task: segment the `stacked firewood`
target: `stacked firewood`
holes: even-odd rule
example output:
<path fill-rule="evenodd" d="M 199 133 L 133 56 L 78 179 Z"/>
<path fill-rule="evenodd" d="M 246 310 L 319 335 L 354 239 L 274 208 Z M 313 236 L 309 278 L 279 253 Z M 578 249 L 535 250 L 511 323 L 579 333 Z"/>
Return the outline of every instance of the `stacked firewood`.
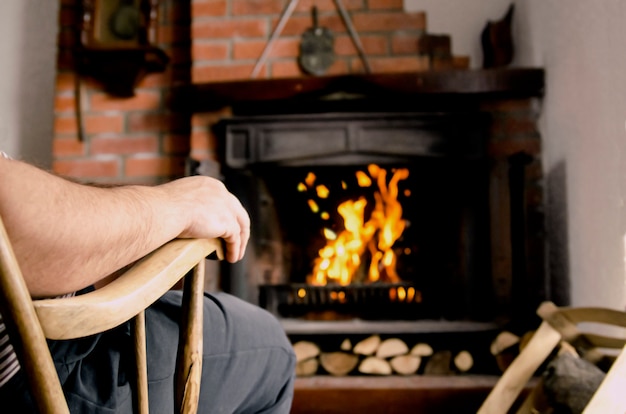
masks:
<path fill-rule="evenodd" d="M 335 376 L 343 376 L 352 374 L 375 375 L 416 375 L 422 366 L 424 375 L 447 375 L 466 372 L 472 368 L 474 362 L 471 354 L 467 351 L 454 352 L 447 350 L 434 351 L 430 345 L 423 342 L 417 343 L 410 347 L 404 340 L 397 338 L 382 339 L 379 335 L 371 335 L 353 345 L 349 339 L 345 339 L 338 350 L 328 352 L 322 351 L 318 345 L 310 341 L 302 340 L 294 343 L 293 347 L 297 357 L 297 365 L 296 372 L 298 376 L 309 376 L 321 373 L 329 374 Z"/>

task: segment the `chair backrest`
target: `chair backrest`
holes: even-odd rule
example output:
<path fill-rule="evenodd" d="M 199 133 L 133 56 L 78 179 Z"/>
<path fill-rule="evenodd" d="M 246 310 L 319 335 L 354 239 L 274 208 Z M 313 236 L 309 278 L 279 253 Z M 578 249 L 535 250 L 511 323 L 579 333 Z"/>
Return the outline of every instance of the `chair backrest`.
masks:
<path fill-rule="evenodd" d="M 620 362 L 626 359 L 622 352 L 626 344 L 626 339 L 621 328 L 626 327 L 626 312 L 597 307 L 558 307 L 551 302 L 543 302 L 536 312 L 542 319 L 542 323 L 520 353 L 504 372 L 479 409 L 477 414 L 499 414 L 508 413 L 531 378 L 545 361 L 552 355 L 555 348 L 561 343 L 567 344 L 576 351 L 577 355 L 610 371 L 596 392 L 598 395 L 605 385 L 609 388 L 609 379 L 615 376 L 613 369 L 623 371 L 626 362 Z M 532 412 L 532 400 L 535 396 L 532 391 L 519 407 L 518 413 Z M 594 398 L 596 394 L 588 406 L 600 404 L 600 398 Z M 615 362 L 617 357 L 620 363 Z"/>
<path fill-rule="evenodd" d="M 85 294 L 68 298 L 33 300 L 29 293 L 13 251 L 10 241 L 0 217 L 0 309 L 22 368 L 26 372 L 34 399 L 41 413 L 69 413 L 68 408 L 59 379 L 50 354 L 46 339 L 74 339 L 105 331 L 134 318 L 133 330 L 137 368 L 137 393 L 138 413 L 148 413 L 148 397 L 144 310 L 183 279 L 183 319 L 181 323 L 181 340 L 179 344 L 175 401 L 180 413 L 196 413 L 199 394 L 202 357 L 202 298 L 204 290 L 204 261 L 209 255 L 222 260 L 223 255 L 220 241 L 215 239 L 176 239 L 162 246 L 139 261 L 123 274 L 106 286 Z"/>

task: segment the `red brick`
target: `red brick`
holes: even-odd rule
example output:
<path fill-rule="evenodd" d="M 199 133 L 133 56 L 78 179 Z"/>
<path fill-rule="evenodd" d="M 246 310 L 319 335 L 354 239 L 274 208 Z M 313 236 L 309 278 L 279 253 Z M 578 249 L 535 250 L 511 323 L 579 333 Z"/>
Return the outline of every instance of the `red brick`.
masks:
<path fill-rule="evenodd" d="M 58 174 L 65 176 L 77 178 L 104 177 L 114 177 L 118 175 L 119 169 L 119 161 L 116 159 L 96 160 L 98 159 L 78 159 L 76 160 L 59 160 L 53 161 L 53 171 Z"/>
<path fill-rule="evenodd" d="M 413 71 L 424 71 L 429 69 L 430 63 L 428 57 L 413 56 L 409 57 L 395 57 L 377 57 L 368 59 L 371 70 L 375 73 L 391 73 Z M 361 72 L 363 69 L 362 61 L 354 59 L 352 62 L 352 70 L 355 72 Z"/>
<path fill-rule="evenodd" d="M 197 62 L 209 60 L 223 60 L 228 58 L 229 46 L 226 42 L 205 42 L 195 41 L 193 44 L 191 53 L 193 62 Z"/>
<path fill-rule="evenodd" d="M 367 0 L 367 5 L 369 10 L 403 10 L 404 5 L 403 4 L 403 0 Z"/>
<path fill-rule="evenodd" d="M 235 42 L 233 49 L 233 60 L 254 59 L 258 59 L 261 55 L 267 43 L 267 40 L 263 40 L 245 41 L 239 40 Z M 272 45 L 267 56 L 268 58 L 283 57 L 298 57 L 299 51 L 300 39 L 284 38 L 283 39 L 279 38 Z"/>
<path fill-rule="evenodd" d="M 389 46 L 387 38 L 383 36 L 371 35 L 373 36 L 359 36 L 364 52 L 367 56 L 386 55 L 389 53 Z M 359 55 L 351 37 L 347 34 L 336 37 L 334 50 L 337 56 L 352 56 Z"/>
<path fill-rule="evenodd" d="M 391 41 L 391 52 L 393 55 L 412 54 L 418 54 L 419 52 L 418 41 L 419 35 L 417 34 L 410 35 L 406 34 L 392 36 Z"/>
<path fill-rule="evenodd" d="M 287 21 L 284 28 L 281 33 L 282 36 L 297 36 L 299 39 L 304 32 L 312 27 L 311 15 L 305 16 L 294 16 Z M 318 19 L 318 26 L 326 28 L 334 34 L 342 33 L 346 33 L 347 30 L 343 21 L 337 13 L 328 13 L 326 14 L 319 14 Z M 278 18 L 272 20 L 272 29 L 277 24 Z"/>
<path fill-rule="evenodd" d="M 246 79 L 250 78 L 254 67 L 254 63 L 249 64 L 227 65 L 217 65 L 193 67 L 192 70 L 192 78 L 194 83 L 231 80 Z M 262 70 L 259 77 L 262 77 L 264 72 Z"/>
<path fill-rule="evenodd" d="M 56 88 L 57 92 L 64 91 L 74 91 L 75 74 L 72 72 L 63 71 L 57 73 L 56 80 Z"/>
<path fill-rule="evenodd" d="M 54 158 L 61 158 L 71 156 L 78 156 L 84 154 L 84 143 L 80 141 L 75 137 L 70 138 L 57 138 L 53 139 L 52 146 L 52 150 Z"/>
<path fill-rule="evenodd" d="M 105 133 L 119 133 L 123 131 L 124 125 L 124 115 L 120 114 L 114 115 L 87 115 L 83 117 L 84 125 L 84 132 L 88 134 Z"/>
<path fill-rule="evenodd" d="M 406 13 L 395 13 L 389 12 L 383 13 L 377 12 L 375 13 L 359 13 L 352 16 L 355 29 L 359 33 L 363 32 L 384 31 L 407 30 L 417 30 L 424 31 L 426 28 L 426 20 L 424 12 Z"/>
<path fill-rule="evenodd" d="M 191 6 L 191 11 L 194 18 L 208 17 L 225 16 L 227 9 L 227 0 L 193 0 Z"/>
<path fill-rule="evenodd" d="M 271 68 L 271 78 L 283 78 L 300 77 L 304 74 L 298 64 L 296 60 L 290 60 L 288 61 L 276 61 L 270 62 Z"/>
<path fill-rule="evenodd" d="M 148 153 L 153 153 L 157 152 L 159 148 L 158 143 L 158 138 L 155 136 L 144 136 L 140 137 L 95 137 L 90 140 L 90 154 L 125 154 Z"/>
<path fill-rule="evenodd" d="M 148 110 L 159 109 L 161 102 L 161 95 L 156 91 L 135 91 L 135 96 L 128 98 L 119 98 L 103 93 L 92 93 L 90 97 L 90 109 L 93 111 L 121 111 L 144 110 Z"/>
<path fill-rule="evenodd" d="M 216 139 L 213 133 L 211 133 L 208 129 L 204 129 L 204 130 L 193 132 L 190 139 L 190 147 L 195 150 L 201 149 L 202 150 L 215 150 L 216 146 Z"/>
<path fill-rule="evenodd" d="M 188 131 L 190 128 L 190 120 L 188 116 L 183 114 L 165 113 L 142 113 L 141 112 L 128 114 L 128 132 L 151 132 Z"/>
<path fill-rule="evenodd" d="M 265 19 L 243 19 L 239 20 L 213 21 L 206 22 L 204 21 L 192 24 L 192 38 L 195 39 L 203 38 L 212 39 L 225 38 L 230 39 L 236 37 L 266 37 L 268 34 L 268 25 Z"/>
<path fill-rule="evenodd" d="M 126 159 L 124 171 L 124 176 L 129 177 L 168 177 L 183 176 L 185 172 L 185 157 L 169 157 L 161 156 L 159 157 L 132 157 Z"/>
<path fill-rule="evenodd" d="M 54 102 L 54 109 L 56 113 L 63 112 L 76 111 L 75 104 L 75 100 L 73 95 L 64 94 L 62 95 L 56 95 Z"/>
<path fill-rule="evenodd" d="M 72 116 L 65 116 L 61 117 L 59 116 L 55 117 L 54 124 L 54 130 L 55 134 L 76 134 L 78 130 L 77 121 L 76 116 L 70 115 Z"/>
<path fill-rule="evenodd" d="M 300 0 L 295 8 L 295 12 L 303 12 L 310 13 L 313 6 L 316 6 L 319 12 L 330 11 L 338 11 L 334 0 Z M 342 0 L 342 3 L 345 9 L 350 11 L 359 10 L 363 10 L 364 6 L 363 0 Z"/>
<path fill-rule="evenodd" d="M 231 0 L 232 14 L 236 16 L 247 15 L 256 15 L 279 14 L 283 10 L 284 1 L 280 0 Z"/>

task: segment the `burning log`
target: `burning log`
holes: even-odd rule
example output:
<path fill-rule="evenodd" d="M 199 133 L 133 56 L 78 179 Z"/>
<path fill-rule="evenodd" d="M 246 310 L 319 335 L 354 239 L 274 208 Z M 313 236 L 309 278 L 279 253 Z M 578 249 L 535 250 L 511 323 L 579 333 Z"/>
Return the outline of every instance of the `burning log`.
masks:
<path fill-rule="evenodd" d="M 392 373 L 392 369 L 390 363 L 384 359 L 379 357 L 373 356 L 369 356 L 362 361 L 359 366 L 358 371 L 364 374 L 385 375 L 389 375 Z"/>
<path fill-rule="evenodd" d="M 393 370 L 397 373 L 401 375 L 410 375 L 415 374 L 418 370 L 421 363 L 421 357 L 413 355 L 400 355 L 392 358 L 389 362 Z"/>
<path fill-rule="evenodd" d="M 355 369 L 359 361 L 359 357 L 356 355 L 344 352 L 338 351 L 336 352 L 322 353 L 320 356 L 320 363 L 325 370 L 331 375 L 340 376 L 346 375 Z"/>

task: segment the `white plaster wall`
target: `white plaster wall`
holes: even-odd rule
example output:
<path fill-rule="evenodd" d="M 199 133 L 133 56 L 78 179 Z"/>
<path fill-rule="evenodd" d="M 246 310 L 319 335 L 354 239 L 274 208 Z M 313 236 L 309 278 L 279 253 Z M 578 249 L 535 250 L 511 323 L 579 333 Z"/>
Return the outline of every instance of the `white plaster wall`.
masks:
<path fill-rule="evenodd" d="M 404 0 L 405 10 L 409 12 L 426 11 L 426 20 L 427 32 L 433 34 L 451 34 L 452 53 L 457 56 L 470 56 L 470 67 L 477 68 L 482 66 L 482 53 L 480 39 L 482 30 L 489 20 L 494 21 L 501 19 L 506 13 L 511 1 L 507 0 Z"/>
<path fill-rule="evenodd" d="M 58 0 L 1 0 L 0 8 L 0 149 L 15 157 L 25 159 L 47 169 L 51 165 L 52 155 L 54 88 L 56 65 L 56 48 L 58 24 Z"/>
<path fill-rule="evenodd" d="M 626 304 L 624 236 L 626 232 L 624 201 L 626 190 L 626 168 L 623 161 L 626 151 L 626 23 L 626 0 L 516 0 L 513 28 L 516 55 L 513 66 L 540 66 L 546 69 L 546 95 L 541 109 L 540 130 L 543 141 L 543 160 L 546 173 L 547 225 L 549 241 L 550 272 L 569 275 L 572 305 L 602 305 L 624 308 Z M 472 67 L 480 67 L 482 60 L 479 35 L 487 20 L 498 20 L 511 2 L 502 0 L 405 0 L 406 11 L 423 10 L 427 12 L 427 26 L 430 33 L 447 33 L 452 35 L 453 52 L 457 55 L 470 55 Z"/>
<path fill-rule="evenodd" d="M 552 228 L 558 234 L 567 236 L 552 241 L 553 251 L 565 253 L 571 279 L 572 303 L 576 305 L 607 305 L 624 309 L 626 302 L 624 259 L 624 236 L 626 229 L 624 216 L 626 129 L 626 19 L 626 2 L 619 0 L 586 1 L 582 0 L 518 0 L 519 22 L 516 35 L 520 41 L 519 53 L 517 62 L 546 67 L 547 89 L 541 122 L 542 135 L 544 139 L 544 163 L 547 173 L 564 177 L 551 182 L 547 189 L 550 202 L 548 214 L 552 224 L 563 224 L 567 229 Z"/>

